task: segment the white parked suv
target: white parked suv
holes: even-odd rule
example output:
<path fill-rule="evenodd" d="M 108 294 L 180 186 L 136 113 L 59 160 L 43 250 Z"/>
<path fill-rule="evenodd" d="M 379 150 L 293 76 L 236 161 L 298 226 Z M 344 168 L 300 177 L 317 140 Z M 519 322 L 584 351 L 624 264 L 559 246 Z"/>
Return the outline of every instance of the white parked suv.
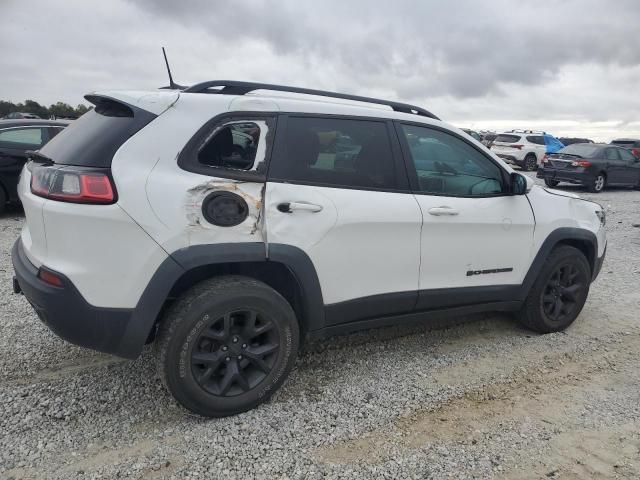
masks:
<path fill-rule="evenodd" d="M 169 390 L 184 407 L 206 416 L 223 416 L 245 411 L 265 401 L 285 380 L 304 341 L 361 329 L 484 311 L 513 311 L 525 325 L 541 333 L 563 330 L 579 315 L 606 253 L 603 207 L 570 194 L 533 186 L 532 180 L 514 171 L 480 143 L 419 107 L 376 99 L 272 85 L 213 80 L 178 91 L 94 93 L 85 97 L 96 106 L 34 155 L 21 174 L 19 190 L 27 221 L 12 251 L 15 292 L 24 294 L 47 326 L 72 343 L 131 359 L 138 357 L 146 343 L 154 342 L 159 372 Z"/>
<path fill-rule="evenodd" d="M 563 146 L 556 138 L 542 131 L 522 130 L 511 130 L 499 134 L 492 144 L 491 149 L 494 153 L 508 163 L 519 166 L 526 171 L 531 171 L 536 170 L 547 153 L 552 153 Z"/>

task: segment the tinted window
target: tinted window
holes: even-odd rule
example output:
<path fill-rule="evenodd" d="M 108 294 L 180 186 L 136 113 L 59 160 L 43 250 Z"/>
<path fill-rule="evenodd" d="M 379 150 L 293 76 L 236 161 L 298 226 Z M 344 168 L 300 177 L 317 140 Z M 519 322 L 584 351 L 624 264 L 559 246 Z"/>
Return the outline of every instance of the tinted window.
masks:
<path fill-rule="evenodd" d="M 396 187 L 393 159 L 386 123 L 373 121 L 302 117 L 290 117 L 283 140 L 286 153 L 277 157 L 271 166 L 270 175 L 272 179 L 296 181 L 321 185 L 369 188 L 392 189 Z"/>
<path fill-rule="evenodd" d="M 625 147 L 629 148 L 640 145 L 640 141 L 628 140 L 615 140 L 611 142 L 612 145 L 616 145 Z"/>
<path fill-rule="evenodd" d="M 454 196 L 484 196 L 501 194 L 503 190 L 502 170 L 488 158 L 469 144 L 450 134 L 434 129 L 410 125 L 403 125 L 402 127 L 416 171 L 420 192 Z"/>
<path fill-rule="evenodd" d="M 230 168 L 249 170 L 253 168 L 259 143 L 261 130 L 257 123 L 251 122 L 234 122 L 222 126 L 214 130 L 213 134 L 204 144 L 199 151 L 197 157 L 199 163 L 213 167 Z"/>
<path fill-rule="evenodd" d="M 56 163 L 63 164 L 96 167 L 110 167 L 114 154 L 129 138 L 156 117 L 147 111 L 128 106 L 111 100 L 99 99 L 95 108 L 86 113 L 72 123 L 50 141 L 41 149 L 41 153 L 52 159 Z"/>
<path fill-rule="evenodd" d="M 41 128 L 12 128 L 10 129 L 0 131 L 0 143 L 7 148 L 26 149 L 33 148 L 37 148 L 43 144 L 43 132 Z"/>
<path fill-rule="evenodd" d="M 613 148 L 607 148 L 605 151 L 605 156 L 607 160 L 619 160 L 620 158 L 618 154 L 618 150 Z"/>
<path fill-rule="evenodd" d="M 586 158 L 592 158 L 596 157 L 598 153 L 600 153 L 601 149 L 600 147 L 586 144 L 572 144 L 561 149 L 556 153 L 561 154 L 577 155 Z"/>
<path fill-rule="evenodd" d="M 636 161 L 636 157 L 629 151 L 625 150 L 619 150 L 618 152 L 620 156 L 623 161 L 631 162 L 635 162 Z"/>
<path fill-rule="evenodd" d="M 528 136 L 526 137 L 529 142 L 540 145 L 545 145 L 545 141 L 543 136 Z"/>
<path fill-rule="evenodd" d="M 517 135 L 500 134 L 499 136 L 498 134 L 494 141 L 497 142 L 513 143 L 517 142 L 521 140 L 521 137 Z"/>

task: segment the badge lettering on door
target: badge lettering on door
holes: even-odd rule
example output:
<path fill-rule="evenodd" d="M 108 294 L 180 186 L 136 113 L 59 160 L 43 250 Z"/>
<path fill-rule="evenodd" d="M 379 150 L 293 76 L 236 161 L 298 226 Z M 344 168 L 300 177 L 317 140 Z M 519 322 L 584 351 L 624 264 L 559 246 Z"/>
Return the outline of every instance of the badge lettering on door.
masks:
<path fill-rule="evenodd" d="M 501 273 L 512 272 L 514 268 L 510 267 L 508 268 L 487 269 L 481 270 L 471 270 L 467 271 L 466 276 L 470 276 L 488 274 Z"/>

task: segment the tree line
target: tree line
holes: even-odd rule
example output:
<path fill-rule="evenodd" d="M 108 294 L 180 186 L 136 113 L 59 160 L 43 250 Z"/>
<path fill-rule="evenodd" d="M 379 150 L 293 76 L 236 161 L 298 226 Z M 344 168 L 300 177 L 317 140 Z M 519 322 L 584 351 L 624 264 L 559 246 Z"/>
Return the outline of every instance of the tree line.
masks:
<path fill-rule="evenodd" d="M 63 102 L 58 102 L 47 107 L 33 100 L 25 100 L 25 102 L 15 103 L 8 101 L 0 100 L 0 118 L 1 118 L 13 112 L 29 113 L 34 114 L 44 119 L 55 118 L 77 118 L 89 110 L 89 107 L 81 103 L 75 107 Z"/>

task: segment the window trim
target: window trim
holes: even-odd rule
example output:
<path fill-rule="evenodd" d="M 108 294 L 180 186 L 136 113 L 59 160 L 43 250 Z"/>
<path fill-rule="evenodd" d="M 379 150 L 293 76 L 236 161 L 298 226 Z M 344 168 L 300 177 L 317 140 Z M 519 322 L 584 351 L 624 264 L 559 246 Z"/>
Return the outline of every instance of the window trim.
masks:
<path fill-rule="evenodd" d="M 187 142 L 178 155 L 177 165 L 183 170 L 208 176 L 248 182 L 263 183 L 267 181 L 267 174 L 276 138 L 278 122 L 278 114 L 273 112 L 257 111 L 233 111 L 220 114 L 215 116 L 203 124 Z M 204 165 L 198 161 L 198 153 L 204 140 L 216 129 L 227 123 L 239 121 L 251 122 L 253 120 L 266 122 L 269 128 L 265 137 L 266 145 L 264 162 L 265 166 L 263 171 L 234 169 L 226 167 Z"/>
<path fill-rule="evenodd" d="M 400 120 L 394 121 L 398 139 L 401 145 L 405 166 L 413 194 L 442 197 L 479 199 L 484 198 L 491 198 L 509 196 L 514 196 L 509 190 L 509 181 L 510 173 L 497 161 L 485 152 L 456 132 L 439 126 L 430 124 Z M 410 149 L 402 128 L 403 125 L 420 127 L 441 132 L 450 135 L 471 147 L 492 163 L 499 169 L 502 179 L 503 187 L 506 191 L 496 194 L 474 195 L 456 195 L 448 193 L 434 193 L 421 191 L 420 188 L 416 169 Z"/>
<path fill-rule="evenodd" d="M 390 145 L 395 179 L 395 188 L 385 187 L 380 188 L 355 185 L 341 185 L 310 181 L 284 179 L 273 176 L 271 170 L 272 162 L 269 163 L 267 173 L 267 182 L 321 187 L 365 191 L 412 194 L 401 149 L 393 124 L 393 120 L 389 118 L 349 115 L 316 113 L 298 112 L 281 112 L 279 116 L 274 149 L 271 157 L 276 159 L 281 156 L 286 158 L 287 153 L 286 136 L 289 118 L 306 118 L 329 119 L 374 122 L 382 123 L 386 128 Z"/>

